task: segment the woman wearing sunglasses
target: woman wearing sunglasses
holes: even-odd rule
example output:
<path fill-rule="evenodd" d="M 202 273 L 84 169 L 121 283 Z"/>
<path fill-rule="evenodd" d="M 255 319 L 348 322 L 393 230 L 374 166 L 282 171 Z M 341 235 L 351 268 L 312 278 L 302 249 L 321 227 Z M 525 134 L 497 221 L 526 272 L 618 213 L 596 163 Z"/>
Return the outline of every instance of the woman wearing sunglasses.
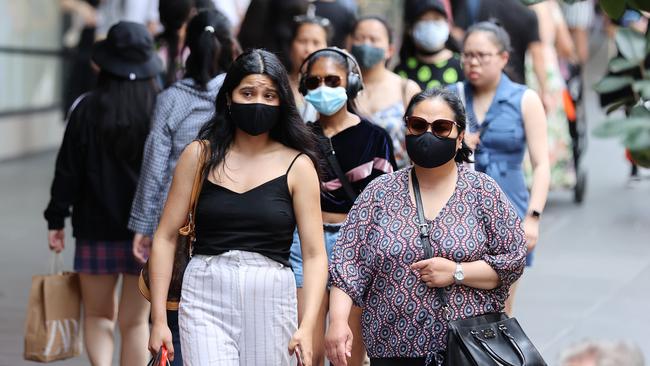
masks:
<path fill-rule="evenodd" d="M 305 95 L 305 99 L 314 106 L 321 116 L 317 121 L 308 125 L 319 138 L 323 172 L 321 191 L 321 207 L 324 226 L 325 244 L 328 256 L 339 235 L 339 230 L 357 196 L 373 179 L 383 174 L 392 172 L 395 167 L 391 141 L 386 131 L 355 114 L 354 102 L 357 95 L 363 86 L 359 69 L 354 58 L 345 51 L 337 48 L 327 48 L 315 52 L 308 56 L 303 66 L 305 71 L 301 78 L 300 91 Z M 302 315 L 304 303 L 302 257 L 298 238 L 295 238 L 291 253 L 291 262 L 296 278 L 298 298 L 298 308 L 299 320 Z M 322 304 L 314 337 L 314 365 L 322 364 L 324 356 L 323 341 L 328 302 L 326 298 Z M 350 364 L 361 366 L 365 357 L 363 345 L 360 341 L 352 354 Z M 356 308 L 350 316 L 350 323 L 355 331 L 360 331 L 360 309 Z"/>
<path fill-rule="evenodd" d="M 463 89 L 466 101 L 470 133 L 466 134 L 465 140 L 470 147 L 475 150 L 475 164 L 476 170 L 483 172 L 495 179 L 515 207 L 524 227 L 528 249 L 527 266 L 532 265 L 532 252 L 537 242 L 539 231 L 539 221 L 546 202 L 550 180 L 550 168 L 548 148 L 546 115 L 541 101 L 537 94 L 523 85 L 512 82 L 504 72 L 509 56 L 510 38 L 503 28 L 491 22 L 481 22 L 469 28 L 465 37 L 462 58 L 466 78 Z M 526 150 L 528 150 L 533 173 L 532 187 L 529 193 L 524 177 L 522 163 Z M 511 287 L 511 294 L 506 307 L 506 312 L 511 313 L 516 285 Z"/>
<path fill-rule="evenodd" d="M 493 179 L 486 175 L 466 169 L 462 163 L 469 162 L 470 151 L 463 143 L 466 125 L 464 109 L 458 97 L 451 90 L 429 89 L 416 95 L 407 106 L 405 121 L 407 126 L 406 149 L 414 167 L 382 176 L 368 185 L 349 213 L 331 257 L 330 268 L 330 321 L 326 339 L 327 357 L 336 365 L 346 365 L 345 356 L 352 346 L 362 340 L 353 336 L 346 320 L 353 305 L 363 307 L 363 338 L 372 366 L 422 365 L 431 366 L 444 359 L 448 321 L 501 311 L 510 285 L 522 274 L 526 249 L 518 213 Z M 436 289 L 440 288 L 449 301 L 448 312 L 443 311 Z M 425 231 L 434 254 L 426 256 L 421 236 Z M 421 198 L 425 222 L 420 221 L 417 212 L 416 191 Z"/>

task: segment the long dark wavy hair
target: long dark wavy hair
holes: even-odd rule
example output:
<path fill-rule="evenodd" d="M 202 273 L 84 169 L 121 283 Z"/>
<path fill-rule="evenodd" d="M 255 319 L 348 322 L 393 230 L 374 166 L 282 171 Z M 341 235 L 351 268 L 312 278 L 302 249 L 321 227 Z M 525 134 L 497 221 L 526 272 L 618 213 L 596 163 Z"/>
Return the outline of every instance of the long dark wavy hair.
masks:
<path fill-rule="evenodd" d="M 432 88 L 424 90 L 412 97 L 405 112 L 405 117 L 411 116 L 415 107 L 420 103 L 426 100 L 439 98 L 447 104 L 454 113 L 454 120 L 457 124 L 459 134 L 466 130 L 466 112 L 462 102 L 455 92 L 441 88 Z M 472 163 L 470 156 L 472 155 L 472 151 L 463 140 L 461 148 L 457 153 L 455 157 L 455 162 L 463 162 Z"/>
<path fill-rule="evenodd" d="M 192 78 L 201 88 L 205 89 L 208 82 L 217 75 L 226 71 L 232 62 L 241 52 L 238 42 L 233 36 L 231 30 L 231 25 L 227 17 L 217 10 L 203 10 L 198 13 L 191 19 L 187 27 L 186 44 L 190 50 L 190 54 L 186 62 L 186 77 Z"/>
<path fill-rule="evenodd" d="M 130 162 L 141 163 L 144 144 L 150 129 L 150 122 L 159 88 L 153 79 L 133 80 L 123 79 L 102 71 L 99 75 L 97 86 L 94 92 L 89 95 L 89 107 L 87 111 L 93 115 L 88 117 L 97 121 L 96 138 L 102 141 L 105 146 L 109 146 L 116 157 Z"/>
<path fill-rule="evenodd" d="M 210 146 L 210 156 L 205 165 L 204 176 L 220 165 L 224 160 L 226 155 L 234 140 L 236 128 L 235 124 L 231 117 L 227 103 L 229 98 L 231 99 L 234 90 L 247 75 L 260 74 L 266 75 L 274 82 L 280 101 L 280 114 L 278 122 L 270 131 L 270 138 L 288 147 L 298 150 L 309 157 L 318 171 L 319 164 L 316 151 L 316 137 L 303 122 L 299 114 L 289 82 L 287 72 L 278 57 L 267 51 L 259 49 L 252 49 L 241 54 L 233 63 L 227 73 L 216 100 L 215 116 L 202 127 L 198 135 L 199 139 L 209 140 Z"/>

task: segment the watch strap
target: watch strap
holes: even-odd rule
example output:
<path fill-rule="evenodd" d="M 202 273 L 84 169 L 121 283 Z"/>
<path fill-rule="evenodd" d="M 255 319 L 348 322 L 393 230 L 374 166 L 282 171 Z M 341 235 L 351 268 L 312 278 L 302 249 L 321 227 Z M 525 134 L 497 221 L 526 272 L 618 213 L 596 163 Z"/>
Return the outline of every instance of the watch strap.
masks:
<path fill-rule="evenodd" d="M 462 265 L 460 262 L 456 262 L 456 268 L 454 274 L 454 280 L 455 284 L 462 284 L 462 282 L 464 279 L 464 273 Z M 460 277 L 461 277 L 461 279 L 457 278 Z M 460 275 L 460 276 L 457 275 L 461 274 Z"/>

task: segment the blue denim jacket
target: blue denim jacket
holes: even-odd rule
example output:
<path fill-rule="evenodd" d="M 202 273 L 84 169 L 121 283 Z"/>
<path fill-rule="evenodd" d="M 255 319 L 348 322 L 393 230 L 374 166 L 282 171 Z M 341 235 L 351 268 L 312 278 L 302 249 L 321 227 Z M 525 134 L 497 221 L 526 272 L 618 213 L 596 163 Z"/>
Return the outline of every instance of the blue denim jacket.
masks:
<path fill-rule="evenodd" d="M 527 209 L 529 198 L 529 193 L 524 178 L 522 164 L 527 145 L 522 112 L 521 108 L 523 95 L 528 87 L 511 81 L 504 73 L 502 75 L 493 100 L 486 114 L 483 122 L 479 124 L 473 109 L 473 91 L 471 85 L 466 81 L 464 85 L 469 132 L 480 133 L 480 143 L 476 149 L 474 157 L 476 170 L 487 174 L 497 181 L 515 207 L 520 217 L 523 218 Z"/>

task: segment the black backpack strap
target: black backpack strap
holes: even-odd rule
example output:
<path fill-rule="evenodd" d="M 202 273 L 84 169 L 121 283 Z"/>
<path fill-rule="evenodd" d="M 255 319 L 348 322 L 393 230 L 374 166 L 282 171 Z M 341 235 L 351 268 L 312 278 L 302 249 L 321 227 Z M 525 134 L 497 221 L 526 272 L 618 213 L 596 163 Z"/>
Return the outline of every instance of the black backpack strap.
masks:
<path fill-rule="evenodd" d="M 341 183 L 344 190 L 346 194 L 352 202 L 355 202 L 357 195 L 354 190 L 350 182 L 347 177 L 342 170 L 339 163 L 332 145 L 331 139 L 325 136 L 321 133 L 318 134 L 319 140 L 319 147 L 327 161 L 330 166 Z"/>

